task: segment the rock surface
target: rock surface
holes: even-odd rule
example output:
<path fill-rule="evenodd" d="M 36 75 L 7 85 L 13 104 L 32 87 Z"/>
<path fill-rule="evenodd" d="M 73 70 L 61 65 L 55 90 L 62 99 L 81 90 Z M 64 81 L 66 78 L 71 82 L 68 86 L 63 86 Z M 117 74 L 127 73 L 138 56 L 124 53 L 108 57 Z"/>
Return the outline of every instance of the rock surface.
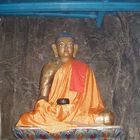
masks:
<path fill-rule="evenodd" d="M 54 40 L 56 35 L 60 32 L 65 31 L 71 32 L 75 36 L 80 48 L 77 58 L 86 62 L 93 68 L 103 97 L 108 110 L 115 112 L 115 124 L 123 126 L 125 131 L 124 139 L 129 140 L 139 140 L 140 136 L 140 13 L 131 13 L 123 14 L 121 13 L 116 16 L 106 16 L 102 28 L 96 28 L 95 20 L 87 19 L 71 19 L 57 18 L 35 17 L 0 17 L 0 98 L 1 115 L 2 123 L 2 140 L 14 140 L 11 128 L 14 127 L 20 116 L 23 112 L 32 110 L 39 93 L 38 86 L 39 88 L 39 78 L 41 69 L 44 63 L 46 63 L 53 58 L 53 53 L 50 47 Z"/>

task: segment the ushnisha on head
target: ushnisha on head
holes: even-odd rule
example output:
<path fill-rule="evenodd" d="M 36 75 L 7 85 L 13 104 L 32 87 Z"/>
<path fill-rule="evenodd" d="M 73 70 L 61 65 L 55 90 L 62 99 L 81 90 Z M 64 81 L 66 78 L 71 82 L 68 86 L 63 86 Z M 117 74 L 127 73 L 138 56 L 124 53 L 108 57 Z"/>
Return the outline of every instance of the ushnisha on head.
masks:
<path fill-rule="evenodd" d="M 55 57 L 59 58 L 62 62 L 65 62 L 71 59 L 76 56 L 77 50 L 78 50 L 78 46 L 75 42 L 75 40 L 73 36 L 69 33 L 65 32 L 61 32 L 63 33 L 59 33 L 57 36 L 55 40 L 55 42 L 56 43 L 52 44 L 52 48 L 54 52 L 55 56 Z"/>

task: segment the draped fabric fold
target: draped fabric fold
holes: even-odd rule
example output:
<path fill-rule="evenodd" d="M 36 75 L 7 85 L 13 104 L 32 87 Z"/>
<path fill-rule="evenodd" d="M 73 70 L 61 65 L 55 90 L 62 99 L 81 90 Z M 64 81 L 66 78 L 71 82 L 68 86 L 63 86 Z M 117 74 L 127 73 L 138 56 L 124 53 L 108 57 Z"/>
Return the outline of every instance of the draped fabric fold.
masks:
<path fill-rule="evenodd" d="M 49 97 L 48 101 L 47 101 L 43 99 L 38 101 L 35 106 L 34 110 L 31 112 L 27 112 L 22 115 L 16 126 L 28 126 L 39 127 L 47 131 L 52 133 L 66 130 L 77 127 L 78 126 L 82 124 L 93 126 L 95 123 L 94 121 L 96 117 L 100 112 L 104 111 L 104 106 L 95 78 L 94 74 L 90 68 L 85 64 L 76 60 L 72 60 L 63 64 L 56 73 L 54 77 L 52 85 L 50 90 Z M 70 104 L 62 105 L 57 105 L 56 102 L 58 98 L 69 98 L 70 102 Z M 78 80 L 77 79 L 73 82 L 77 85 L 82 79 L 82 84 L 79 86 L 72 85 L 73 75 L 75 75 L 78 71 L 79 75 L 83 77 Z M 79 66 L 79 70 L 76 72 L 71 71 L 74 69 L 78 69 L 77 65 L 76 64 L 80 65 Z M 80 70 L 83 66 L 83 71 L 82 69 L 80 73 Z M 72 65 L 73 63 L 74 61 L 74 65 Z M 75 83 L 75 81 L 79 82 Z"/>

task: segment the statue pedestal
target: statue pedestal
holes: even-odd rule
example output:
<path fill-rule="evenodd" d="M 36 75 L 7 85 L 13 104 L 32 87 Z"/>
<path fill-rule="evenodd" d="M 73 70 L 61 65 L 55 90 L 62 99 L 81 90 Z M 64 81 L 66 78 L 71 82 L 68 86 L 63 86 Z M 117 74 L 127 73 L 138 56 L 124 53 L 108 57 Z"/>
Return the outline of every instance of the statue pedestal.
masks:
<path fill-rule="evenodd" d="M 72 140 L 76 139 L 89 140 L 122 140 L 122 136 L 123 132 L 121 127 L 119 126 L 98 126 L 94 127 L 77 127 L 76 129 L 72 129 L 65 131 L 57 133 L 50 133 L 48 132 L 35 127 L 17 127 L 13 128 L 13 130 L 15 137 L 19 140 L 23 140 L 21 139 L 27 140 L 31 140 L 54 139 L 63 139 L 68 140 L 72 139 Z"/>

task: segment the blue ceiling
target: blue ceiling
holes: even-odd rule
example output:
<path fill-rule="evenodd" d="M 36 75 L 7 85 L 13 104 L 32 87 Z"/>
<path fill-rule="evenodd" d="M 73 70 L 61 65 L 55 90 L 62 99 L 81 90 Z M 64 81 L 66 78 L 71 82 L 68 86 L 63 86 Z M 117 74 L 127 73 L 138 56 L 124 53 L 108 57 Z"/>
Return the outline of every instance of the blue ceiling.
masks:
<path fill-rule="evenodd" d="M 62 17 L 81 18 L 92 18 L 96 20 L 98 28 L 101 24 L 105 15 L 109 13 L 109 14 L 113 14 L 119 12 L 130 12 L 128 11 L 135 12 L 140 12 L 140 0 L 86 0 L 88 1 L 84 0 L 0 0 L 0 16 L 41 16 Z"/>
<path fill-rule="evenodd" d="M 34 3 L 35 2 L 83 2 L 81 1 L 85 2 L 85 0 L 0 0 L 0 3 L 20 3 L 29 2 L 27 3 L 32 2 Z M 136 2 L 140 2 L 140 0 L 107 0 L 110 2 L 129 2 L 127 3 L 131 2 L 133 3 Z M 86 2 L 103 2 L 106 0 L 86 0 Z"/>

